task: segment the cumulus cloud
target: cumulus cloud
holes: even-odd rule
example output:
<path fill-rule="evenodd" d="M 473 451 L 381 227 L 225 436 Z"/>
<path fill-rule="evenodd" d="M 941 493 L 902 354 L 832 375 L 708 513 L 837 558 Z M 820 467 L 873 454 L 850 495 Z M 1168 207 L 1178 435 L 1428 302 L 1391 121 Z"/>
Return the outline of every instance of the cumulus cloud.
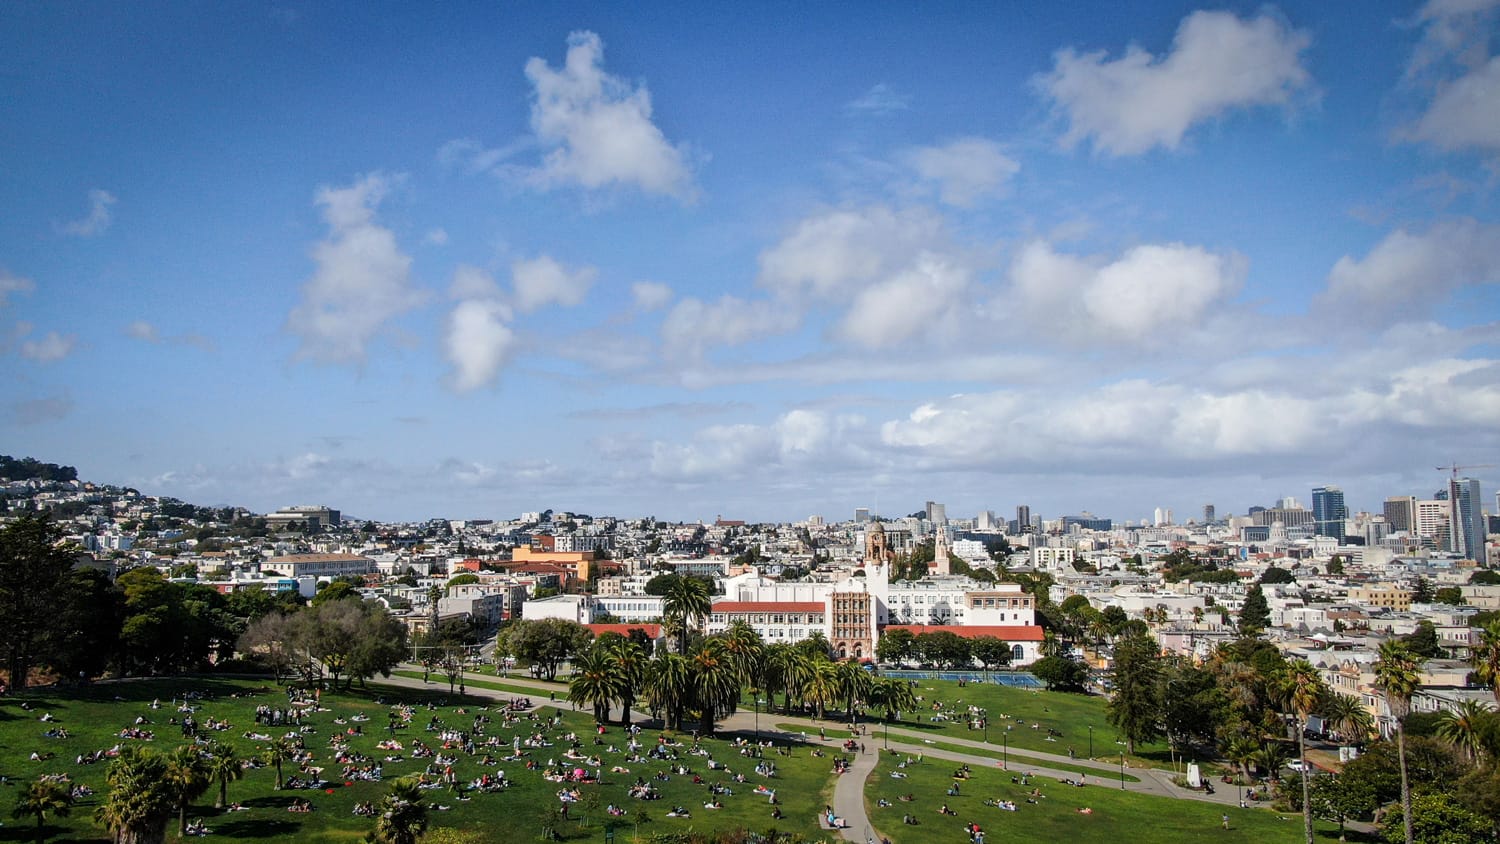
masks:
<path fill-rule="evenodd" d="M 463 264 L 455 269 L 453 280 L 449 288 L 450 297 L 456 299 L 486 298 L 497 299 L 501 298 L 501 291 L 490 273 L 479 267 Z"/>
<path fill-rule="evenodd" d="M 509 325 L 512 315 L 509 308 L 498 301 L 475 299 L 459 302 L 449 315 L 444 343 L 445 353 L 452 367 L 450 386 L 457 392 L 467 392 L 493 383 L 516 347 L 516 338 Z"/>
<path fill-rule="evenodd" d="M 437 227 L 428 231 L 423 238 L 423 244 L 431 246 L 446 246 L 449 240 L 449 236 L 445 229 Z"/>
<path fill-rule="evenodd" d="M 760 336 L 785 332 L 797 326 L 798 316 L 794 311 L 771 301 L 748 301 L 727 295 L 712 303 L 692 297 L 682 299 L 666 314 L 661 329 L 664 355 L 677 360 L 701 358 L 706 349 L 715 345 L 739 345 Z"/>
<path fill-rule="evenodd" d="M 512 266 L 512 278 L 517 309 L 523 312 L 530 312 L 550 304 L 573 306 L 581 304 L 598 273 L 591 265 L 569 270 L 549 256 L 543 255 L 533 259 L 516 261 Z"/>
<path fill-rule="evenodd" d="M 644 281 L 632 284 L 631 290 L 633 303 L 636 310 L 643 312 L 648 312 L 661 309 L 671 302 L 673 295 L 672 288 L 664 283 Z"/>
<path fill-rule="evenodd" d="M 897 92 L 885 83 L 877 83 L 863 94 L 845 105 L 846 112 L 857 115 L 885 116 L 909 108 L 911 96 Z"/>
<path fill-rule="evenodd" d="M 153 344 L 157 344 L 162 341 L 158 330 L 152 323 L 142 320 L 135 320 L 127 325 L 125 331 L 126 335 L 134 339 Z"/>
<path fill-rule="evenodd" d="M 759 284 L 780 294 L 793 295 L 805 293 L 824 299 L 843 299 L 863 285 L 908 266 L 923 251 L 938 251 L 942 243 L 942 222 L 939 216 L 922 209 L 896 211 L 881 204 L 866 207 L 834 210 L 804 218 L 787 237 L 760 255 Z"/>
<path fill-rule="evenodd" d="M 1151 343 L 1165 329 L 1198 323 L 1211 306 L 1228 298 L 1240 288 L 1247 264 L 1239 255 L 1219 255 L 1198 247 L 1177 243 L 1134 246 L 1114 261 L 1060 254 L 1045 242 L 1035 241 L 1020 249 L 1011 269 L 1013 303 L 1065 336 L 1099 342 Z M 1006 312 L 1005 302 L 998 309 Z"/>
<path fill-rule="evenodd" d="M 108 191 L 100 189 L 93 189 L 88 192 L 89 211 L 83 218 L 62 224 L 59 228 L 60 232 L 67 235 L 79 237 L 91 237 L 104 233 L 112 223 L 112 206 L 116 204 L 117 198 Z"/>
<path fill-rule="evenodd" d="M 303 286 L 300 301 L 288 315 L 286 328 L 301 341 L 296 357 L 331 363 L 361 363 L 365 358 L 369 342 L 393 319 L 419 306 L 426 297 L 411 285 L 410 276 L 411 258 L 398 248 L 393 232 L 375 222 L 375 213 L 393 180 L 382 174 L 371 174 L 346 187 L 322 187 L 315 196 L 329 229 L 328 237 L 314 245 L 311 254 L 317 269 Z"/>
<path fill-rule="evenodd" d="M 64 359 L 72 352 L 76 344 L 76 335 L 64 335 L 52 331 L 37 340 L 28 340 L 21 343 L 20 354 L 27 359 L 41 363 L 49 363 Z"/>
<path fill-rule="evenodd" d="M 577 185 L 592 190 L 621 186 L 691 202 L 698 193 L 685 148 L 671 144 L 652 120 L 652 99 L 645 85 L 635 86 L 602 70 L 604 44 L 595 33 L 583 31 L 570 34 L 564 66 L 554 69 L 543 58 L 530 58 L 524 70 L 534 89 L 531 123 L 538 140 L 550 148 L 530 179 L 540 186 Z"/>
<path fill-rule="evenodd" d="M 822 411 L 798 409 L 787 412 L 767 425 L 745 424 L 708 426 L 683 442 L 656 441 L 652 445 L 650 466 L 653 476 L 676 481 L 715 479 L 788 467 L 802 467 L 851 456 L 856 448 L 852 441 L 864 420 L 854 416 L 835 416 Z"/>
<path fill-rule="evenodd" d="M 860 290 L 836 330 L 840 337 L 867 348 L 881 348 L 899 344 L 915 336 L 936 330 L 939 335 L 969 287 L 969 270 L 938 255 L 923 252 L 911 266 Z"/>
<path fill-rule="evenodd" d="M 1500 282 L 1500 226 L 1466 219 L 1441 222 L 1418 234 L 1404 229 L 1390 233 L 1363 257 L 1342 256 L 1330 272 L 1327 287 L 1318 300 L 1318 306 L 1364 322 L 1392 317 L 1419 318 L 1461 286 Z"/>
<path fill-rule="evenodd" d="M 1132 44 L 1121 58 L 1109 60 L 1105 51 L 1080 53 L 1069 47 L 1055 53 L 1053 71 L 1037 78 L 1036 83 L 1070 124 L 1061 141 L 1065 149 L 1090 139 L 1096 151 L 1115 156 L 1142 154 L 1157 146 L 1175 150 L 1192 125 L 1224 114 L 1232 109 L 1284 104 L 1311 81 L 1300 55 L 1311 43 L 1310 36 L 1266 14 L 1246 21 L 1229 12 L 1197 11 L 1182 19 L 1169 52 L 1160 58 Z"/>
<path fill-rule="evenodd" d="M 906 153 L 905 160 L 920 178 L 936 186 L 939 197 L 945 204 L 968 208 L 984 197 L 1002 194 L 1008 181 L 1021 169 L 1019 163 L 1005 154 L 999 144 L 983 138 L 961 138 L 941 146 L 919 148 Z"/>
<path fill-rule="evenodd" d="M 30 293 L 34 291 L 35 285 L 31 279 L 17 276 L 0 267 L 0 308 L 8 307 L 10 295 L 18 293 Z"/>
<path fill-rule="evenodd" d="M 1482 66 L 1441 87 L 1427 111 L 1410 131 L 1411 139 L 1426 142 L 1445 150 L 1475 148 L 1492 152 L 1500 151 L 1500 104 L 1500 55 L 1491 59 Z"/>

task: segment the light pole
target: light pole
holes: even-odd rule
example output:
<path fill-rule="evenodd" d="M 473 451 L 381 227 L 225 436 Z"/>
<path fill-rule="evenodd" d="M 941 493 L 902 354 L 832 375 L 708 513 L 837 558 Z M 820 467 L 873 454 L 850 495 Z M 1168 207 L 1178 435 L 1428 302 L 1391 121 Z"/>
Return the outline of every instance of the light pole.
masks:
<path fill-rule="evenodd" d="M 1121 765 L 1120 769 L 1121 779 L 1121 789 L 1126 790 L 1125 777 L 1125 756 L 1123 752 L 1121 754 Z"/>
<path fill-rule="evenodd" d="M 1093 749 L 1093 738 L 1092 740 L 1093 729 L 1092 725 L 1088 725 L 1089 745 L 1089 758 L 1092 759 L 1093 755 L 1092 751 Z"/>
<path fill-rule="evenodd" d="M 755 738 L 757 745 L 759 742 L 758 712 L 760 701 L 758 694 L 759 690 L 757 689 L 752 689 L 752 693 L 754 698 L 755 720 Z"/>
<path fill-rule="evenodd" d="M 1008 770 L 1008 727 L 1007 730 L 1003 735 L 1004 742 L 1003 746 L 1002 769 Z"/>
<path fill-rule="evenodd" d="M 884 725 L 884 747 L 887 751 L 889 748 L 889 718 L 886 718 Z"/>

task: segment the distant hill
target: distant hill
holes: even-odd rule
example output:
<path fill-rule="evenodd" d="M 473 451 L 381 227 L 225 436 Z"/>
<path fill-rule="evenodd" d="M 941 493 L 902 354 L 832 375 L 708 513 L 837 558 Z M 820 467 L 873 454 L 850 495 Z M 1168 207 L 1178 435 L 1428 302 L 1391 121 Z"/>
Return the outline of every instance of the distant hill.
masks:
<path fill-rule="evenodd" d="M 65 482 L 77 480 L 77 471 L 75 467 L 42 462 L 30 457 L 17 459 L 7 455 L 0 455 L 0 477 L 12 480 L 31 480 L 35 479 Z"/>

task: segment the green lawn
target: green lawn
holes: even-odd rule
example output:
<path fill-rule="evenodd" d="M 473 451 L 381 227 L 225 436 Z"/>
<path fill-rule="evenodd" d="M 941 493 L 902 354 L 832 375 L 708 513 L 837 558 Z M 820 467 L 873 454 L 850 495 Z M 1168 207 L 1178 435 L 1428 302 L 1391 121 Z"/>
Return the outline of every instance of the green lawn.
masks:
<path fill-rule="evenodd" d="M 814 758 L 806 747 L 765 750 L 765 758 L 777 764 L 777 777 L 769 780 L 753 773 L 754 764 L 726 739 L 703 740 L 702 747 L 716 760 L 748 779 L 743 785 L 707 768 L 708 758 L 677 750 L 691 774 L 656 780 L 674 762 L 627 762 L 623 751 L 627 736 L 612 726 L 595 747 L 590 718 L 566 708 L 542 710 L 545 717 L 561 716 L 561 726 L 549 727 L 529 719 L 505 725 L 499 711 L 489 711 L 485 734 L 501 738 L 493 756 L 509 755 L 513 736 L 542 732 L 553 745 L 525 751 L 543 768 L 551 758 L 563 764 L 567 732 L 581 737 L 580 753 L 600 756 L 604 784 L 582 786 L 583 801 L 571 806 L 572 820 L 558 827 L 565 840 L 602 840 L 604 821 L 623 826 L 621 841 L 644 810 L 640 833 L 774 826 L 820 840 L 816 813 L 832 797 L 832 753 Z M 48 821 L 52 840 L 107 841 L 91 817 L 104 796 L 105 763 L 78 765 L 77 755 L 141 740 L 118 736 L 140 716 L 151 720 L 138 728 L 155 732 L 149 746 L 163 753 L 183 742 L 180 729 L 167 721 L 182 717 L 170 701 L 188 692 L 204 694 L 192 716 L 201 723 L 222 719 L 232 726 L 211 734 L 250 755 L 264 745 L 247 733 L 284 734 L 293 727 L 272 728 L 254 723 L 256 704 L 286 707 L 287 693 L 270 682 L 199 679 L 174 679 L 98 685 L 64 694 L 34 693 L 0 699 L 0 793 L 0 812 L 8 812 L 16 791 L 41 774 L 64 773 L 99 792 L 80 801 L 71 818 Z M 451 729 L 468 730 L 486 702 L 449 698 L 445 688 L 431 692 L 372 687 L 369 691 L 322 695 L 322 711 L 305 720 L 305 743 L 331 783 L 327 790 L 275 790 L 271 767 L 248 770 L 244 779 L 230 785 L 229 798 L 249 808 L 228 814 L 212 809 L 214 790 L 198 801 L 189 816 L 202 817 L 214 832 L 212 840 L 294 840 L 300 842 L 357 842 L 373 828 L 373 820 L 351 814 L 356 801 L 378 801 L 388 785 L 343 778 L 341 765 L 330 759 L 329 738 L 358 726 L 363 734 L 349 737 L 349 748 L 378 760 L 399 753 L 405 760 L 383 762 L 385 779 L 422 771 L 432 760 L 410 758 L 416 739 L 441 750 L 439 733 L 425 730 L 434 716 Z M 432 826 L 474 831 L 483 842 L 536 841 L 543 817 L 559 809 L 558 784 L 544 780 L 541 770 L 526 770 L 524 760 L 481 766 L 482 749 L 474 757 L 456 751 L 455 773 L 461 783 L 501 770 L 514 784 L 506 790 L 461 801 L 448 789 L 426 791 L 430 803 L 448 807 L 430 814 Z M 391 737 L 385 730 L 394 702 L 414 705 L 414 718 L 394 734 L 404 751 L 380 751 L 375 744 Z M 626 793 L 639 776 L 659 788 L 663 799 L 640 802 Z M 786 819 L 773 822 L 767 798 L 751 793 L 758 783 L 774 787 Z M 7 818 L 0 841 L 30 839 L 34 826 Z M 705 810 L 709 782 L 723 783 L 735 793 L 721 797 L 723 810 Z M 310 799 L 317 809 L 309 814 L 288 813 L 285 808 L 296 798 Z M 665 818 L 674 803 L 691 809 L 692 819 Z M 612 802 L 626 809 L 625 817 L 609 819 L 602 808 Z M 655 745 L 659 732 L 642 732 L 642 753 Z M 66 728 L 68 738 L 43 738 L 48 727 Z M 597 795 L 597 808 L 585 812 L 590 793 Z M 57 719 L 51 724 L 37 720 L 44 711 Z M 30 762 L 32 751 L 52 758 Z M 704 777 L 704 784 L 693 784 L 692 772 Z M 369 721 L 350 720 L 364 712 Z M 616 764 L 630 771 L 610 772 Z"/>
<path fill-rule="evenodd" d="M 1296 842 L 1302 838 L 1301 816 L 1260 809 L 1241 809 L 1196 801 L 1149 796 L 1120 790 L 1116 780 L 1097 783 L 1091 774 L 1085 787 L 1069 786 L 1047 777 L 1034 777 L 1026 787 L 1011 781 L 1013 774 L 976 766 L 968 779 L 959 782 L 959 796 L 947 796 L 958 763 L 933 759 L 899 770 L 896 764 L 905 757 L 885 753 L 865 790 L 871 822 L 896 844 L 961 844 L 970 840 L 965 825 L 976 822 L 985 831 L 986 843 L 1043 841 L 1092 842 L 1151 842 L 1155 844 L 1194 844 L 1206 840 L 1233 842 Z M 1319 823 L 1319 838 L 1334 840 L 1338 836 L 1334 827 Z M 986 799 L 1014 802 L 1015 812 L 983 804 Z M 1229 813 L 1230 830 L 1222 829 L 1221 816 Z M 902 822 L 908 813 L 919 821 L 915 826 Z M 939 814 L 939 808 L 945 804 L 957 815 Z M 904 803 L 900 797 L 910 794 L 916 799 Z M 907 775 L 902 779 L 891 778 L 893 771 Z M 1039 797 L 1030 797 L 1033 788 L 1041 790 Z M 889 807 L 878 806 L 880 799 L 891 802 Z"/>

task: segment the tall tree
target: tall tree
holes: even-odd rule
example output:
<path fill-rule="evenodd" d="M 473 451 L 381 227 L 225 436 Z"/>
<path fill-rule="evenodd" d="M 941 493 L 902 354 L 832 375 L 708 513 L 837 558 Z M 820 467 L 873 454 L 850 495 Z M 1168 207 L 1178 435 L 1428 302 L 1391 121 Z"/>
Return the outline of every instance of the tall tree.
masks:
<path fill-rule="evenodd" d="M 498 653 L 515 657 L 521 665 L 536 668 L 538 673 L 547 680 L 555 679 L 558 668 L 563 662 L 583 652 L 594 636 L 587 628 L 573 621 L 558 619 L 522 620 L 512 622 L 498 633 L 496 639 Z"/>
<path fill-rule="evenodd" d="M 689 659 L 694 703 L 700 714 L 700 729 L 705 734 L 712 733 L 716 719 L 732 714 L 737 707 L 741 690 L 737 667 L 721 639 L 711 638 L 702 642 Z"/>
<path fill-rule="evenodd" d="M 215 804 L 215 809 L 223 809 L 227 804 L 227 790 L 229 782 L 241 780 L 244 775 L 244 761 L 237 753 L 233 745 L 225 742 L 216 742 L 211 745 L 207 762 L 209 776 L 220 786 Z"/>
<path fill-rule="evenodd" d="M 1460 703 L 1457 711 L 1445 710 L 1438 716 L 1437 736 L 1451 743 L 1472 763 L 1477 762 L 1484 751 L 1486 733 L 1496 729 L 1497 716 L 1477 701 L 1467 700 Z"/>
<path fill-rule="evenodd" d="M 1312 812 L 1309 797 L 1309 774 L 1306 755 L 1305 741 L 1308 719 L 1326 697 L 1327 691 L 1319 676 L 1316 668 L 1307 661 L 1299 659 L 1290 663 L 1282 681 L 1283 695 L 1289 709 L 1296 717 L 1296 729 L 1301 772 L 1302 808 L 1306 844 L 1313 844 Z"/>
<path fill-rule="evenodd" d="M 1259 583 L 1248 588 L 1240 613 L 1239 622 L 1239 633 L 1243 636 L 1257 636 L 1270 625 L 1270 614 L 1269 607 Z"/>
<path fill-rule="evenodd" d="M 26 689 L 31 669 L 44 660 L 43 645 L 56 631 L 59 607 L 63 602 L 74 560 L 74 551 L 64 547 L 62 530 L 47 516 L 25 515 L 0 529 L 0 652 L 13 689 Z"/>
<path fill-rule="evenodd" d="M 1109 722 L 1119 728 L 1127 743 L 1128 753 L 1135 754 L 1137 743 L 1148 742 L 1161 736 L 1162 724 L 1162 702 L 1161 697 L 1162 663 L 1156 640 L 1148 635 L 1133 635 L 1116 642 L 1112 675 L 1113 689 L 1106 710 Z"/>
<path fill-rule="evenodd" d="M 404 777 L 395 781 L 379 804 L 374 837 L 379 844 L 416 844 L 428 827 L 428 808 L 417 780 L 411 777 Z"/>
<path fill-rule="evenodd" d="M 687 658 L 675 653 L 666 653 L 650 661 L 647 667 L 645 681 L 646 699 L 653 712 L 660 716 L 667 728 L 681 731 L 685 712 L 690 702 L 693 691 L 693 672 Z"/>
<path fill-rule="evenodd" d="M 672 584 L 664 598 L 663 613 L 678 620 L 681 625 L 679 636 L 679 653 L 686 656 L 691 632 L 697 630 L 703 619 L 708 615 L 711 608 L 711 601 L 706 583 L 695 578 L 682 578 Z"/>
<path fill-rule="evenodd" d="M 602 636 L 595 647 L 602 647 L 615 675 L 617 696 L 622 708 L 622 725 L 629 726 L 631 722 L 631 711 L 643 686 L 648 659 L 644 650 L 634 641 L 616 634 L 607 638 Z"/>
<path fill-rule="evenodd" d="M 591 707 L 596 725 L 606 723 L 610 706 L 618 696 L 619 686 L 613 664 L 604 648 L 594 646 L 573 662 L 573 674 L 569 682 L 569 701 L 576 705 L 586 705 Z"/>
<path fill-rule="evenodd" d="M 206 759 L 200 754 L 195 745 L 183 745 L 176 748 L 164 758 L 165 769 L 162 778 L 171 795 L 178 816 L 179 836 L 185 835 L 187 826 L 186 813 L 192 802 L 206 792 L 213 782 L 213 773 Z"/>
<path fill-rule="evenodd" d="M 1374 667 L 1375 686 L 1384 693 L 1388 707 L 1395 721 L 1398 743 L 1398 757 L 1400 768 L 1402 814 L 1405 844 L 1413 844 L 1412 805 L 1406 758 L 1404 718 L 1409 714 L 1410 700 L 1420 685 L 1420 666 L 1424 659 L 1412 653 L 1404 643 L 1398 640 L 1387 640 L 1381 644 L 1378 659 Z"/>
<path fill-rule="evenodd" d="M 1471 659 L 1476 675 L 1480 682 L 1489 685 L 1498 707 L 1500 704 L 1500 619 L 1496 619 L 1483 626 L 1479 641 L 1472 651 Z"/>

